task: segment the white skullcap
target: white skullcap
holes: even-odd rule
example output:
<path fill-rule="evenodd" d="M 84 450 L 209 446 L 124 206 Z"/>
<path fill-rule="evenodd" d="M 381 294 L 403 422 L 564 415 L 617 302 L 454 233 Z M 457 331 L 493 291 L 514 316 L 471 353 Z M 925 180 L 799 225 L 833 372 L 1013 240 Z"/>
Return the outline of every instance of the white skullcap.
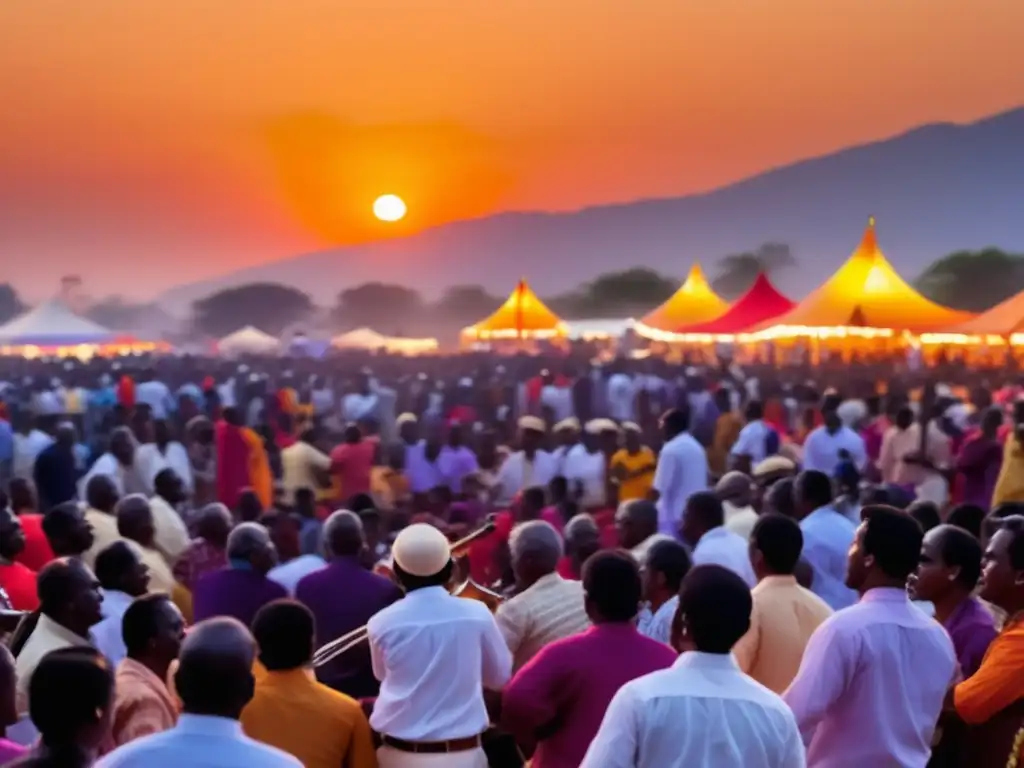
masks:
<path fill-rule="evenodd" d="M 521 430 L 528 430 L 540 432 L 545 432 L 546 430 L 545 422 L 539 417 L 527 415 L 528 416 L 522 416 L 518 421 L 518 428 Z"/>
<path fill-rule="evenodd" d="M 606 418 L 599 418 L 588 421 L 585 427 L 586 431 L 590 434 L 598 435 L 607 432 L 619 432 L 619 426 L 613 421 Z"/>
<path fill-rule="evenodd" d="M 570 417 L 560 421 L 554 425 L 553 430 L 555 432 L 568 431 L 579 432 L 581 427 L 579 420 L 575 417 Z"/>
<path fill-rule="evenodd" d="M 407 423 L 417 423 L 418 419 L 417 419 L 416 415 L 410 412 L 405 412 L 398 416 L 396 420 L 396 425 L 401 426 Z"/>
<path fill-rule="evenodd" d="M 752 474 L 755 478 L 778 473 L 787 472 L 792 472 L 796 470 L 796 465 L 792 460 L 782 456 L 776 455 L 764 459 L 753 467 Z"/>
<path fill-rule="evenodd" d="M 845 400 L 837 407 L 836 414 L 842 423 L 847 427 L 852 427 L 868 416 L 868 409 L 866 403 L 861 400 Z"/>
<path fill-rule="evenodd" d="M 633 422 L 626 421 L 622 423 L 621 427 L 623 431 L 630 432 L 641 433 L 642 431 L 639 425 Z"/>
<path fill-rule="evenodd" d="M 413 576 L 428 577 L 437 574 L 445 568 L 451 557 L 449 542 L 437 528 L 424 523 L 417 523 L 404 528 L 395 539 L 392 549 L 392 557 L 395 564 L 403 571 Z"/>

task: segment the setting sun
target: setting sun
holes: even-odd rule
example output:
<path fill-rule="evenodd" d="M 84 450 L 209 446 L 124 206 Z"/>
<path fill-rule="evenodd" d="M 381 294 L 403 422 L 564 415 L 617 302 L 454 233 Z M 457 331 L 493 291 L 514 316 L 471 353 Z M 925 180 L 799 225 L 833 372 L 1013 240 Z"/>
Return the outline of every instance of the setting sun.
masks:
<path fill-rule="evenodd" d="M 377 219 L 386 222 L 395 222 L 401 220 L 406 214 L 407 208 L 403 200 L 395 194 L 387 194 L 381 196 L 376 199 L 373 205 L 373 212 Z"/>

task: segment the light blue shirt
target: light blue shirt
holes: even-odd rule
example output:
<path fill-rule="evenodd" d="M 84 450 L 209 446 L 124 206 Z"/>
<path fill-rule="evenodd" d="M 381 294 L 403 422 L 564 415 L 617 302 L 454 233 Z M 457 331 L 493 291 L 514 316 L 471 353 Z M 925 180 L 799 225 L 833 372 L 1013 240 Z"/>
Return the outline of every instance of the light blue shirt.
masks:
<path fill-rule="evenodd" d="M 302 768 L 302 763 L 294 757 L 276 748 L 263 744 L 245 736 L 238 721 L 220 717 L 182 714 L 175 727 L 167 731 L 137 739 L 109 753 L 95 764 L 97 768 L 232 768 Z"/>
<path fill-rule="evenodd" d="M 103 590 L 103 601 L 101 605 L 101 612 L 103 619 L 91 629 L 90 634 L 97 649 L 106 657 L 114 668 L 126 657 L 127 652 L 123 638 L 122 628 L 123 616 L 133 601 L 133 597 L 123 592 L 114 590 Z"/>
<path fill-rule="evenodd" d="M 856 431 L 844 426 L 834 433 L 829 433 L 823 425 L 815 429 L 808 435 L 804 443 L 802 467 L 805 470 L 815 470 L 823 472 L 830 477 L 834 476 L 841 461 L 840 452 L 846 450 L 850 455 L 851 459 L 859 471 L 863 472 L 867 463 L 867 455 L 864 441 Z"/>
<path fill-rule="evenodd" d="M 11 426 L 6 420 L 0 419 L 0 463 L 9 462 L 13 461 L 14 447 L 14 438 Z"/>
<path fill-rule="evenodd" d="M 671 630 L 674 617 L 678 607 L 678 596 L 673 596 L 654 612 L 652 613 L 649 606 L 645 606 L 638 615 L 637 628 L 640 634 L 668 645 L 671 645 Z"/>
<path fill-rule="evenodd" d="M 828 505 L 817 509 L 801 521 L 800 525 L 804 540 L 803 557 L 811 568 L 813 573 L 811 591 L 827 603 L 832 609 L 837 611 L 857 603 L 857 593 L 845 585 L 848 552 L 855 537 L 856 527 L 852 521 Z"/>
<path fill-rule="evenodd" d="M 294 597 L 298 582 L 304 577 L 325 567 L 326 563 L 323 558 L 314 554 L 305 554 L 272 568 L 266 575 L 269 579 L 279 584 L 287 590 L 290 596 Z"/>

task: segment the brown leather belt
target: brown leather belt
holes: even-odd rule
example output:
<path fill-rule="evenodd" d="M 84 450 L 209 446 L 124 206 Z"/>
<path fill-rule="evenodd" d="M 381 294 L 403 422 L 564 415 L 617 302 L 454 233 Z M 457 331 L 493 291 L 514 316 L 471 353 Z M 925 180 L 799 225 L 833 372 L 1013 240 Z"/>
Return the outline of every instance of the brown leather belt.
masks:
<path fill-rule="evenodd" d="M 390 747 L 399 751 L 415 754 L 440 754 L 467 751 L 481 747 L 481 735 L 441 741 L 412 742 L 383 734 L 380 737 L 382 745 Z"/>

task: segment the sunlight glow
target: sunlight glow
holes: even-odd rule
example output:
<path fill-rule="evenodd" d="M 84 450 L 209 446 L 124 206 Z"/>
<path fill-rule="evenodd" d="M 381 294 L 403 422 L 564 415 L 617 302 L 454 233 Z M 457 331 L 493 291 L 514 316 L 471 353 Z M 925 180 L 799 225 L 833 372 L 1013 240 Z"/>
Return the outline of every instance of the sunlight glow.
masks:
<path fill-rule="evenodd" d="M 396 195 L 392 194 L 386 194 L 379 197 L 374 201 L 373 210 L 375 217 L 381 221 L 388 222 L 395 222 L 404 218 L 407 211 L 406 205 L 402 199 Z"/>

